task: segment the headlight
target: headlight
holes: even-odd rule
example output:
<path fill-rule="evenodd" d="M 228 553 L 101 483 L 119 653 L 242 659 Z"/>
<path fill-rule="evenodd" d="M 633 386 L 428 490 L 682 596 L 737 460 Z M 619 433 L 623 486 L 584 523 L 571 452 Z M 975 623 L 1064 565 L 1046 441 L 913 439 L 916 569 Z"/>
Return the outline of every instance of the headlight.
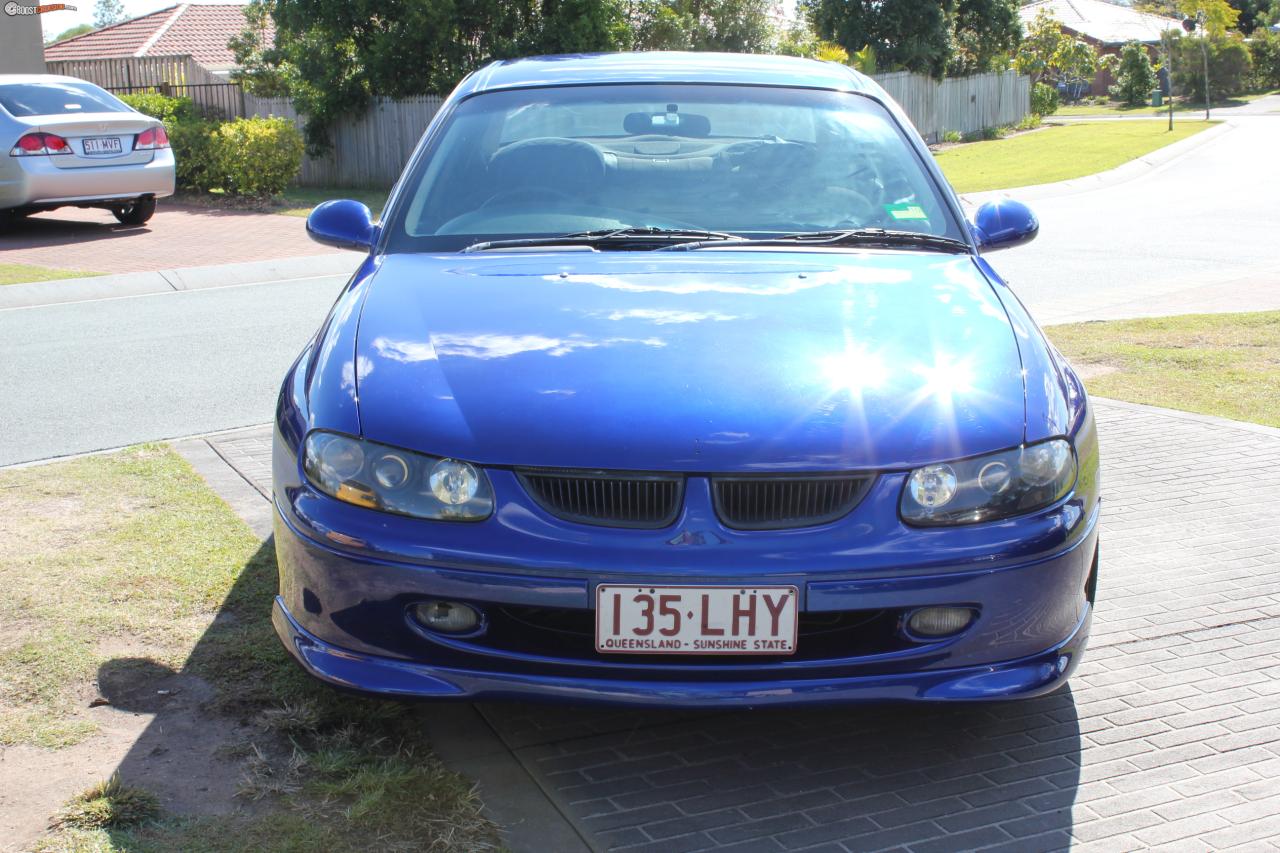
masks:
<path fill-rule="evenodd" d="M 339 500 L 373 509 L 428 519 L 473 521 L 486 518 L 492 513 L 494 501 L 491 487 L 484 473 L 470 463 L 411 452 L 335 433 L 316 431 L 307 436 L 304 451 L 304 469 L 310 482 L 321 491 Z"/>
<path fill-rule="evenodd" d="M 1070 492 L 1075 483 L 1077 471 L 1075 456 L 1069 443 L 1061 438 L 971 459 L 922 467 L 910 472 L 901 499 L 901 515 L 908 524 L 927 526 L 954 525 L 999 519 L 1033 511 L 1052 504 Z"/>

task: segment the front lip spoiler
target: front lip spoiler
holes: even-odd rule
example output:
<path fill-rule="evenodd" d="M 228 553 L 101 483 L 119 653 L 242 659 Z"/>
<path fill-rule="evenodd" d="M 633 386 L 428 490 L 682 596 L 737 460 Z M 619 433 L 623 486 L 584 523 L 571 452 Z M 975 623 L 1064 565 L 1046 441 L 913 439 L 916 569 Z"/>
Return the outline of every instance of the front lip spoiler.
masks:
<path fill-rule="evenodd" d="M 671 682 L 572 678 L 459 670 L 353 652 L 324 642 L 301 627 L 277 595 L 272 610 L 272 625 L 296 661 L 313 677 L 342 689 L 389 698 L 446 700 L 537 699 L 588 704 L 705 708 L 746 707 L 773 705 L 836 704 L 872 701 L 981 701 L 1028 698 L 1049 693 L 1064 685 L 1080 662 L 1091 629 L 1092 605 L 1087 603 L 1080 620 L 1068 639 L 1034 656 L 1011 661 L 955 669 L 829 679 L 792 680 L 771 682 Z"/>

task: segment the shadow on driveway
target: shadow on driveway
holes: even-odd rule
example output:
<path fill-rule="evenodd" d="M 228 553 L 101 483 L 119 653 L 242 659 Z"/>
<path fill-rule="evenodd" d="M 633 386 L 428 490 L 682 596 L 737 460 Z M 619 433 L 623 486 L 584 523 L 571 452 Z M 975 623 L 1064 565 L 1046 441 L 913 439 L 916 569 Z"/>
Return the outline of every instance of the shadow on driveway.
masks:
<path fill-rule="evenodd" d="M 771 710 L 724 713 L 662 714 L 494 704 L 481 706 L 481 712 L 574 821 L 606 848 L 656 849 L 669 853 L 727 847 L 765 851 L 805 849 L 870 851 L 910 844 L 912 851 L 972 849 L 1002 843 L 1017 851 L 1061 849 L 1070 846 L 1071 812 L 1080 778 L 1080 733 L 1073 696 L 1067 688 L 1047 697 L 1021 702 L 955 706 L 888 705 L 807 710 Z"/>
<path fill-rule="evenodd" d="M 487 703 L 476 708 L 566 816 L 601 849 L 630 848 L 675 853 L 698 850 L 873 850 L 909 845 L 913 851 L 972 849 L 1002 843 L 1016 851 L 1064 849 L 1070 844 L 1071 812 L 1080 778 L 1080 732 L 1070 689 L 1025 702 L 942 706 L 898 705 L 722 712 L 600 710 L 556 705 Z M 258 809 L 235 795 L 244 770 L 243 745 L 261 734 L 249 719 L 239 719 L 235 708 L 260 709 L 265 684 L 288 659 L 270 625 L 270 606 L 276 583 L 274 544 L 268 538 L 243 571 L 213 621 L 178 672 L 142 658 L 119 657 L 99 668 L 99 691 L 116 709 L 155 715 L 117 768 L 123 781 L 155 791 L 170 814 L 210 815 Z M 210 710 L 215 682 L 244 685 L 222 697 L 222 713 Z M 521 838 L 518 826 L 509 840 L 516 850 L 540 850 L 537 839 Z M 434 713 L 432 704 L 416 706 L 425 717 Z M 452 744 L 450 752 L 466 754 L 465 745 Z"/>

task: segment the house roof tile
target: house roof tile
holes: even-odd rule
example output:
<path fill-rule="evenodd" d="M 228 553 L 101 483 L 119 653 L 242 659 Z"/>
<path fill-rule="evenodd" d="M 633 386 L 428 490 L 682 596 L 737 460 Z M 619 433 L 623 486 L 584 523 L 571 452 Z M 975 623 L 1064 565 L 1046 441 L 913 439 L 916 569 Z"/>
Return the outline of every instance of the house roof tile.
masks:
<path fill-rule="evenodd" d="M 225 70 L 235 66 L 234 56 L 227 45 L 229 39 L 243 30 L 246 22 L 243 4 L 202 4 L 190 3 L 176 5 L 45 47 L 45 58 L 50 61 L 152 56 L 190 55 L 199 64 L 211 70 Z"/>

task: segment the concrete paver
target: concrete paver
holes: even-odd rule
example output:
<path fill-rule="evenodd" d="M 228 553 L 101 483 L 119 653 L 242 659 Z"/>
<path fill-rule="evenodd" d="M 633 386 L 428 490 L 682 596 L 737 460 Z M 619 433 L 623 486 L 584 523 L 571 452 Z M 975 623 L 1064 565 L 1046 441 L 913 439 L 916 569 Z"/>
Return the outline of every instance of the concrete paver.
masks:
<path fill-rule="evenodd" d="M 175 268 L 213 265 L 332 253 L 339 251 L 319 245 L 306 236 L 304 218 L 269 213 L 223 210 L 180 205 L 161 200 L 153 218 L 142 227 L 121 226 L 108 211 L 65 208 L 19 220 L 0 233 L 0 257 L 4 262 L 103 273 L 123 273 Z"/>
<path fill-rule="evenodd" d="M 934 850 L 1124 850 L 1166 846 L 1194 849 L 1259 849 L 1280 843 L 1280 528 L 1280 514 L 1258 496 L 1259 477 L 1280 465 L 1280 430 L 1098 399 L 1096 403 L 1105 468 L 1100 592 L 1090 649 L 1068 690 L 1028 702 L 943 707 L 889 706 L 790 711 L 642 712 L 505 704 L 475 706 L 562 813 L 598 849 L 635 851 Z M 209 438 L 210 445 L 268 492 L 267 427 Z M 517 849 L 541 849 L 515 831 Z"/>

